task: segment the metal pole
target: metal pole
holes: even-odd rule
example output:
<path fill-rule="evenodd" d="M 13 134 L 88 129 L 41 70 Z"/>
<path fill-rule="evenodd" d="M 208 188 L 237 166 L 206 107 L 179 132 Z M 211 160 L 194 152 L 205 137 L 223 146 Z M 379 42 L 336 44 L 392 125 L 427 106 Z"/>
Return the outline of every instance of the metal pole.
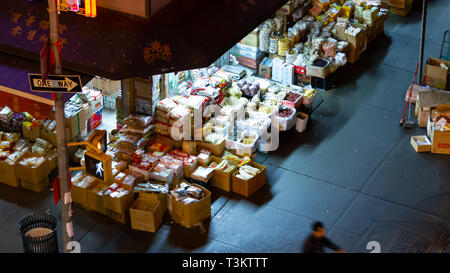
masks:
<path fill-rule="evenodd" d="M 422 85 L 423 85 L 423 58 L 425 42 L 426 23 L 427 7 L 427 0 L 422 0 L 423 3 L 422 8 L 422 15 L 421 34 L 420 48 L 419 67 L 419 84 Z"/>
<path fill-rule="evenodd" d="M 67 250 L 68 243 L 72 241 L 73 237 L 73 227 L 71 217 L 68 215 L 71 215 L 71 198 L 65 197 L 70 196 L 69 182 L 68 159 L 66 148 L 65 120 L 64 109 L 64 104 L 63 93 L 56 93 L 55 109 L 57 140 L 58 168 L 60 185 L 61 207 L 62 232 L 64 252 L 69 252 L 72 250 Z M 55 70 L 56 74 L 62 74 L 61 57 L 57 48 L 56 43 L 59 39 L 58 34 L 58 14 L 56 2 L 58 0 L 48 0 L 49 10 L 50 32 L 50 38 L 52 50 L 54 52 L 56 61 L 55 66 Z M 66 202 L 66 198 L 70 201 Z"/>

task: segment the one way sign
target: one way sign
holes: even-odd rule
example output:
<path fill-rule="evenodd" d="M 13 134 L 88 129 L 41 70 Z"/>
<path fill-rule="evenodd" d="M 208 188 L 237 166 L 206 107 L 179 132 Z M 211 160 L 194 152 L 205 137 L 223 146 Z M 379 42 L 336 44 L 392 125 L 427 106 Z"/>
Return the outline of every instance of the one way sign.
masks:
<path fill-rule="evenodd" d="M 82 86 L 80 76 L 76 75 L 49 75 L 45 81 L 42 80 L 42 74 L 29 74 L 29 79 L 31 91 L 42 92 L 53 92 L 74 93 L 78 93 L 82 92 Z"/>

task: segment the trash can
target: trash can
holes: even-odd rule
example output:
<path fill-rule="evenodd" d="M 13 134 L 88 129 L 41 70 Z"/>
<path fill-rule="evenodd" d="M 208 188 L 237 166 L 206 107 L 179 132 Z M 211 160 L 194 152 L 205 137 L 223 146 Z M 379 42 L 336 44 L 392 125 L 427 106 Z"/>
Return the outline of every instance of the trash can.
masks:
<path fill-rule="evenodd" d="M 54 216 L 47 213 L 41 212 L 43 213 L 34 213 L 21 219 L 18 225 L 18 228 L 20 232 L 22 237 L 24 253 L 58 253 L 57 228 L 57 218 Z"/>

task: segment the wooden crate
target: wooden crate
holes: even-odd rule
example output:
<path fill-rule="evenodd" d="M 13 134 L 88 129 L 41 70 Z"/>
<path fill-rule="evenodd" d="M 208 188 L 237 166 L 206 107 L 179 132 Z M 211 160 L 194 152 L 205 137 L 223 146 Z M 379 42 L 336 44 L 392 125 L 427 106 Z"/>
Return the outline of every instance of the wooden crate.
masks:
<path fill-rule="evenodd" d="M 253 161 L 252 161 L 247 164 L 260 170 L 260 173 L 248 180 L 244 180 L 237 177 L 238 169 L 232 176 L 232 188 L 233 192 L 237 193 L 246 197 L 248 197 L 254 193 L 266 183 L 266 167 Z"/>

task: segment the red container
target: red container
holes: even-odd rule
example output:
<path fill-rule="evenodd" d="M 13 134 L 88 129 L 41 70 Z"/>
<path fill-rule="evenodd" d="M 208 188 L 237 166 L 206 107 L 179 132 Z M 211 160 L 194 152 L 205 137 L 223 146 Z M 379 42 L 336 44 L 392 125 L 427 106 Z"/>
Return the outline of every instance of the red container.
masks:
<path fill-rule="evenodd" d="M 295 73 L 303 75 L 306 75 L 306 69 L 305 67 L 297 66 L 294 65 Z"/>
<path fill-rule="evenodd" d="M 92 128 L 94 129 L 99 126 L 102 122 L 102 110 L 99 111 L 95 113 L 94 114 L 92 118 Z"/>

